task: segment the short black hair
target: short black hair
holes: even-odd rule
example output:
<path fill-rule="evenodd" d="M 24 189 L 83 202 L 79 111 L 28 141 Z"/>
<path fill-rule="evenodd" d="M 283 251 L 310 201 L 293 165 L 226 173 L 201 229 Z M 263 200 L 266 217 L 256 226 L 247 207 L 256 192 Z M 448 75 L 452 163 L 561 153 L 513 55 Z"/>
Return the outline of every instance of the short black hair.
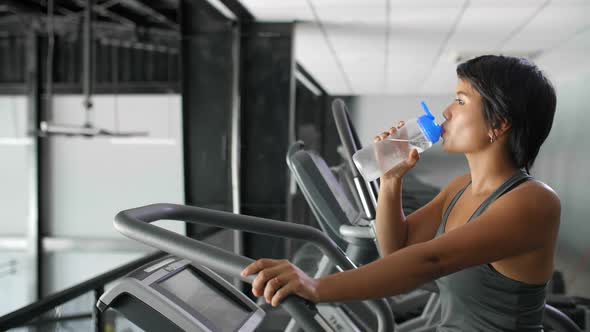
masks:
<path fill-rule="evenodd" d="M 506 121 L 511 127 L 508 143 L 509 153 L 517 167 L 523 168 L 529 173 L 541 146 L 549 134 L 553 122 L 556 106 L 556 95 L 553 85 L 538 67 L 529 60 L 522 58 L 494 55 L 484 55 L 459 64 L 456 71 L 459 78 L 467 81 L 482 95 L 485 120 L 491 129 L 498 129 L 501 121 Z"/>

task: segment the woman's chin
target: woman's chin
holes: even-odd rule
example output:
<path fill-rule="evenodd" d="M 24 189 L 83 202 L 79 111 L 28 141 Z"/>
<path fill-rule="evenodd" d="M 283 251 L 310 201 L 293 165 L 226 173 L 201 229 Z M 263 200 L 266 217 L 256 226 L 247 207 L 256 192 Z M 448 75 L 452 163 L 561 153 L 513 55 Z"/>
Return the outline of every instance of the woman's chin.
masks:
<path fill-rule="evenodd" d="M 444 140 L 442 141 L 442 145 L 441 147 L 444 152 L 451 153 L 453 152 L 449 144 Z"/>

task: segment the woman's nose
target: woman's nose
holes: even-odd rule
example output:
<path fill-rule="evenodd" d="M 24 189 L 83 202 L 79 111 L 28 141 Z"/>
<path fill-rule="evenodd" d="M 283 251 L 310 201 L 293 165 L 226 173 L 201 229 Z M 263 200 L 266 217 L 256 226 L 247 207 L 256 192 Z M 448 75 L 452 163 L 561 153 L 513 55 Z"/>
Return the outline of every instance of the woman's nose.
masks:
<path fill-rule="evenodd" d="M 443 112 L 442 114 L 443 118 L 447 121 L 451 118 L 450 117 L 449 107 L 447 107 Z"/>

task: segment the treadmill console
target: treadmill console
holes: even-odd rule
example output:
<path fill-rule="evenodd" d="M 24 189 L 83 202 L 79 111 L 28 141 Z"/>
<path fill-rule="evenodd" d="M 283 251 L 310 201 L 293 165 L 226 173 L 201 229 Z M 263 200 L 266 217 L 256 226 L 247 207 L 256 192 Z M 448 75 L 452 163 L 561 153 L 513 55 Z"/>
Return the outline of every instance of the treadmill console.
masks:
<path fill-rule="evenodd" d="M 228 282 L 206 267 L 193 264 L 187 260 L 172 256 L 168 256 L 133 271 L 100 297 L 97 306 L 102 312 L 111 307 L 118 311 L 137 326 L 147 331 L 172 331 L 243 332 L 254 331 L 261 322 L 265 314 L 257 305 Z"/>

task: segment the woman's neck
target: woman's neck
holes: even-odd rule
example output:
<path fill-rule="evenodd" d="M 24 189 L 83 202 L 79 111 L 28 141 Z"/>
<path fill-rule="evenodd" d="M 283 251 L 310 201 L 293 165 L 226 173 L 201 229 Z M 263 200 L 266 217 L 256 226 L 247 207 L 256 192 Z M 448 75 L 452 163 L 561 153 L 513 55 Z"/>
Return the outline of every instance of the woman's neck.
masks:
<path fill-rule="evenodd" d="M 492 153 L 492 151 L 487 151 L 486 153 L 474 154 L 466 154 L 470 170 L 471 178 L 471 193 L 475 196 L 487 196 L 495 190 L 518 170 L 512 161 L 508 156 L 496 153 Z"/>

